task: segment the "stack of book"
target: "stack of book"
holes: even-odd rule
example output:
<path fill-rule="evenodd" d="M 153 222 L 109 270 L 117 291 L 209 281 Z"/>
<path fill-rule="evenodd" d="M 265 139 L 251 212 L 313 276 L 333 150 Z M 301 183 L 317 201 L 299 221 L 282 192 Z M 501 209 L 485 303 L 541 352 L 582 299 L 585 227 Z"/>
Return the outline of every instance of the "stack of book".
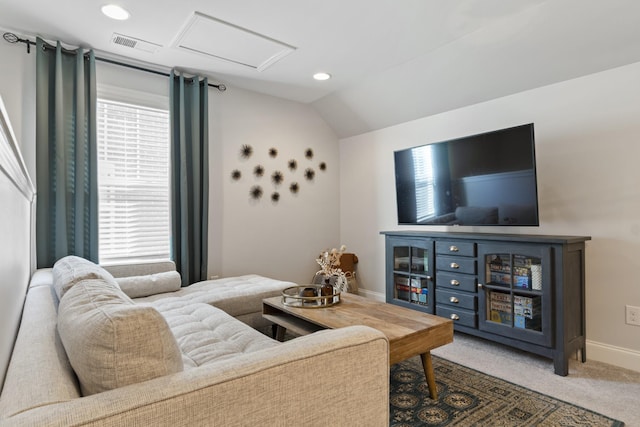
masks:
<path fill-rule="evenodd" d="M 512 321 L 512 316 L 511 295 L 506 293 L 498 292 L 490 292 L 490 320 L 498 323 L 511 325 Z"/>
<path fill-rule="evenodd" d="M 515 294 L 513 299 L 514 303 L 513 309 L 514 315 L 514 327 L 524 329 L 536 330 L 541 331 L 541 326 L 540 305 L 541 307 L 540 297 L 531 297 L 516 295 Z"/>
<path fill-rule="evenodd" d="M 513 265 L 511 265 L 510 256 L 506 255 L 502 257 L 494 254 L 488 264 L 489 274 L 489 282 L 493 285 L 505 286 L 507 287 L 513 285 L 513 288 L 529 290 L 541 290 L 541 280 L 539 272 L 539 259 L 526 256 L 517 255 L 513 255 L 512 260 Z M 532 278 L 532 265 L 538 273 L 535 278 Z"/>
<path fill-rule="evenodd" d="M 504 261 L 499 255 L 495 255 L 488 264 L 489 268 L 489 274 L 490 272 L 489 282 L 494 285 L 507 286 L 511 286 L 511 267 L 509 262 L 508 257 Z"/>
<path fill-rule="evenodd" d="M 514 287 L 527 290 L 531 289 L 532 282 L 531 277 L 531 269 L 532 259 L 529 257 L 514 255 L 513 260 L 514 265 L 513 269 L 514 279 Z"/>
<path fill-rule="evenodd" d="M 395 281 L 396 295 L 398 299 L 409 301 L 420 304 L 426 305 L 428 302 L 428 285 L 426 279 L 416 278 L 400 277 L 396 276 Z"/>

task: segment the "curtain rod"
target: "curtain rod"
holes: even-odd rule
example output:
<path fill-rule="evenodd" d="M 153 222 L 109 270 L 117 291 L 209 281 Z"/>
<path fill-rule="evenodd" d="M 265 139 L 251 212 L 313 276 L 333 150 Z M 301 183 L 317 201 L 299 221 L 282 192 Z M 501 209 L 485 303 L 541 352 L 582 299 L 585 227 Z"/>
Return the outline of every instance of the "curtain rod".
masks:
<path fill-rule="evenodd" d="M 95 60 L 105 62 L 112 64 L 142 71 L 159 75 L 170 77 L 170 74 L 163 72 L 147 68 L 114 60 L 95 56 Z M 26 44 L 27 50 L 28 55 L 31 49 L 31 45 L 36 45 L 36 43 L 30 40 L 26 39 L 22 39 L 13 33 L 5 32 L 2 37 L 9 43 L 22 43 Z M 208 86 L 216 88 L 222 92 L 226 91 L 227 87 L 223 84 L 216 84 L 208 83 Z"/>

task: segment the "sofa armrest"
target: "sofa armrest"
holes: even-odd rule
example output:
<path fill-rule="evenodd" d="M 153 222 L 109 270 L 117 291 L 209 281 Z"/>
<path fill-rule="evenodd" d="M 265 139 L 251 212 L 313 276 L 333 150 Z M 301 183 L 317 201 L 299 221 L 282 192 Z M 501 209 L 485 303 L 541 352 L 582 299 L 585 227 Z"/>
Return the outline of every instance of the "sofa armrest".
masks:
<path fill-rule="evenodd" d="M 34 409 L 7 419 L 9 425 L 145 425 L 168 426 L 221 425 L 229 426 L 252 425 L 303 425 L 307 426 L 348 425 L 387 426 L 389 418 L 389 374 L 388 341 L 382 333 L 366 326 L 353 326 L 346 328 L 322 331 L 286 342 L 278 346 L 182 372 L 86 397 Z"/>

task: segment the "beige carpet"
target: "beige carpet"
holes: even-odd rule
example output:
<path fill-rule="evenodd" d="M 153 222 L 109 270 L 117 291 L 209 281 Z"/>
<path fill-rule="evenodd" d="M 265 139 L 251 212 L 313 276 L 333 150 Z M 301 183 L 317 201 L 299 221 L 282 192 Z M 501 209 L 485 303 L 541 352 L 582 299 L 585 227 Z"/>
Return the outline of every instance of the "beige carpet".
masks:
<path fill-rule="evenodd" d="M 453 343 L 434 350 L 432 354 L 542 393 L 591 410 L 624 422 L 627 427 L 640 427 L 640 373 L 589 360 L 584 364 L 574 360 L 570 361 L 569 376 L 563 377 L 553 374 L 553 363 L 550 359 L 544 358 L 464 334 L 456 333 Z"/>

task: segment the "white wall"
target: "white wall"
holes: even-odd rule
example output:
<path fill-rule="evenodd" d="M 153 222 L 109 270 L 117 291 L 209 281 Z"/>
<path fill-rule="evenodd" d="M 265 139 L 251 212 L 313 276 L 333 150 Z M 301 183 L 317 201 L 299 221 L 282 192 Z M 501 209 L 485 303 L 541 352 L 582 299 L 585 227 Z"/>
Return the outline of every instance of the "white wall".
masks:
<path fill-rule="evenodd" d="M 227 276 L 254 273 L 303 283 L 309 281 L 318 269 L 315 259 L 321 250 L 339 246 L 339 184 L 338 139 L 312 107 L 249 91 L 230 87 L 224 94 L 213 88 L 209 89 L 210 169 L 211 187 L 209 245 L 209 275 Z M 23 46 L 0 43 L 0 71 L 4 77 L 0 81 L 0 93 L 3 97 L 29 170 L 35 183 L 35 52 L 27 55 Z M 129 69 L 97 61 L 97 83 L 160 95 L 168 95 L 169 85 L 166 77 Z M 277 188 L 282 198 L 273 204 L 269 198 L 276 189 L 270 181 L 270 174 L 277 169 L 283 173 L 285 182 Z M 249 199 L 249 188 L 260 183 L 266 192 L 258 202 Z M 243 144 L 253 146 L 254 155 L 243 161 L 238 154 Z M 266 173 L 262 179 L 256 179 L 251 172 L 256 164 L 264 165 Z M 313 167 L 316 173 L 313 181 L 308 181 L 302 176 L 307 167 Z M 300 192 L 294 196 L 288 189 L 293 179 L 300 184 Z M 297 159 L 298 169 L 293 173 L 286 167 L 289 159 Z M 241 170 L 243 177 L 236 182 L 230 178 L 233 169 Z M 266 154 L 271 147 L 278 149 L 278 156 L 274 159 Z M 315 154 L 312 160 L 305 159 L 306 148 L 311 148 Z M 318 169 L 319 162 L 325 162 L 328 168 L 323 172 Z"/>
<path fill-rule="evenodd" d="M 210 275 L 233 276 L 252 272 L 302 283 L 308 282 L 319 268 L 314 260 L 323 249 L 339 246 L 339 181 L 338 140 L 326 124 L 310 106 L 288 101 L 232 87 L 223 94 L 210 94 L 210 126 L 212 130 L 209 144 L 215 148 L 211 158 L 216 170 L 212 180 L 214 199 L 209 244 L 217 245 L 221 252 L 212 254 Z M 254 185 L 261 185 L 264 191 L 262 198 L 256 202 L 249 198 L 249 190 Z M 276 187 L 270 181 L 270 174 L 277 170 L 284 174 L 284 183 Z M 240 155 L 240 148 L 246 144 L 253 148 L 253 156 L 244 160 Z M 265 175 L 259 179 L 253 175 L 253 168 L 259 164 L 265 168 Z M 304 171 L 308 168 L 315 169 L 315 177 L 312 182 L 305 179 Z M 288 190 L 293 181 L 299 183 L 299 192 L 296 196 Z M 291 159 L 297 160 L 297 171 L 291 172 L 286 163 Z M 242 174 L 241 180 L 233 180 L 230 173 L 237 168 Z M 270 197 L 275 190 L 282 196 L 276 204 L 271 201 Z M 267 151 L 272 147 L 278 150 L 277 158 L 271 158 Z M 311 160 L 305 158 L 305 150 L 311 148 L 314 154 Z M 327 164 L 325 172 L 319 169 L 320 161 Z"/>
<path fill-rule="evenodd" d="M 459 227 L 451 230 L 484 232 L 577 235 L 591 236 L 593 240 L 587 243 L 586 275 L 586 300 L 588 357 L 640 370 L 640 327 L 625 325 L 625 304 L 640 306 L 640 155 L 640 86 L 638 82 L 640 63 L 506 97 L 342 140 L 340 146 L 341 178 L 341 240 L 358 253 L 360 285 L 373 295 L 384 294 L 384 240 L 379 231 L 404 229 L 443 230 L 447 228 L 397 226 L 393 164 L 393 150 L 530 122 L 535 122 L 537 169 L 541 225 L 537 228 Z"/>
<path fill-rule="evenodd" d="M 24 44 L 10 44 L 2 41 L 0 45 L 0 92 L 10 119 L 19 146 L 35 186 L 35 127 L 31 117 L 35 122 L 35 71 L 36 59 L 33 46 L 29 55 Z"/>

